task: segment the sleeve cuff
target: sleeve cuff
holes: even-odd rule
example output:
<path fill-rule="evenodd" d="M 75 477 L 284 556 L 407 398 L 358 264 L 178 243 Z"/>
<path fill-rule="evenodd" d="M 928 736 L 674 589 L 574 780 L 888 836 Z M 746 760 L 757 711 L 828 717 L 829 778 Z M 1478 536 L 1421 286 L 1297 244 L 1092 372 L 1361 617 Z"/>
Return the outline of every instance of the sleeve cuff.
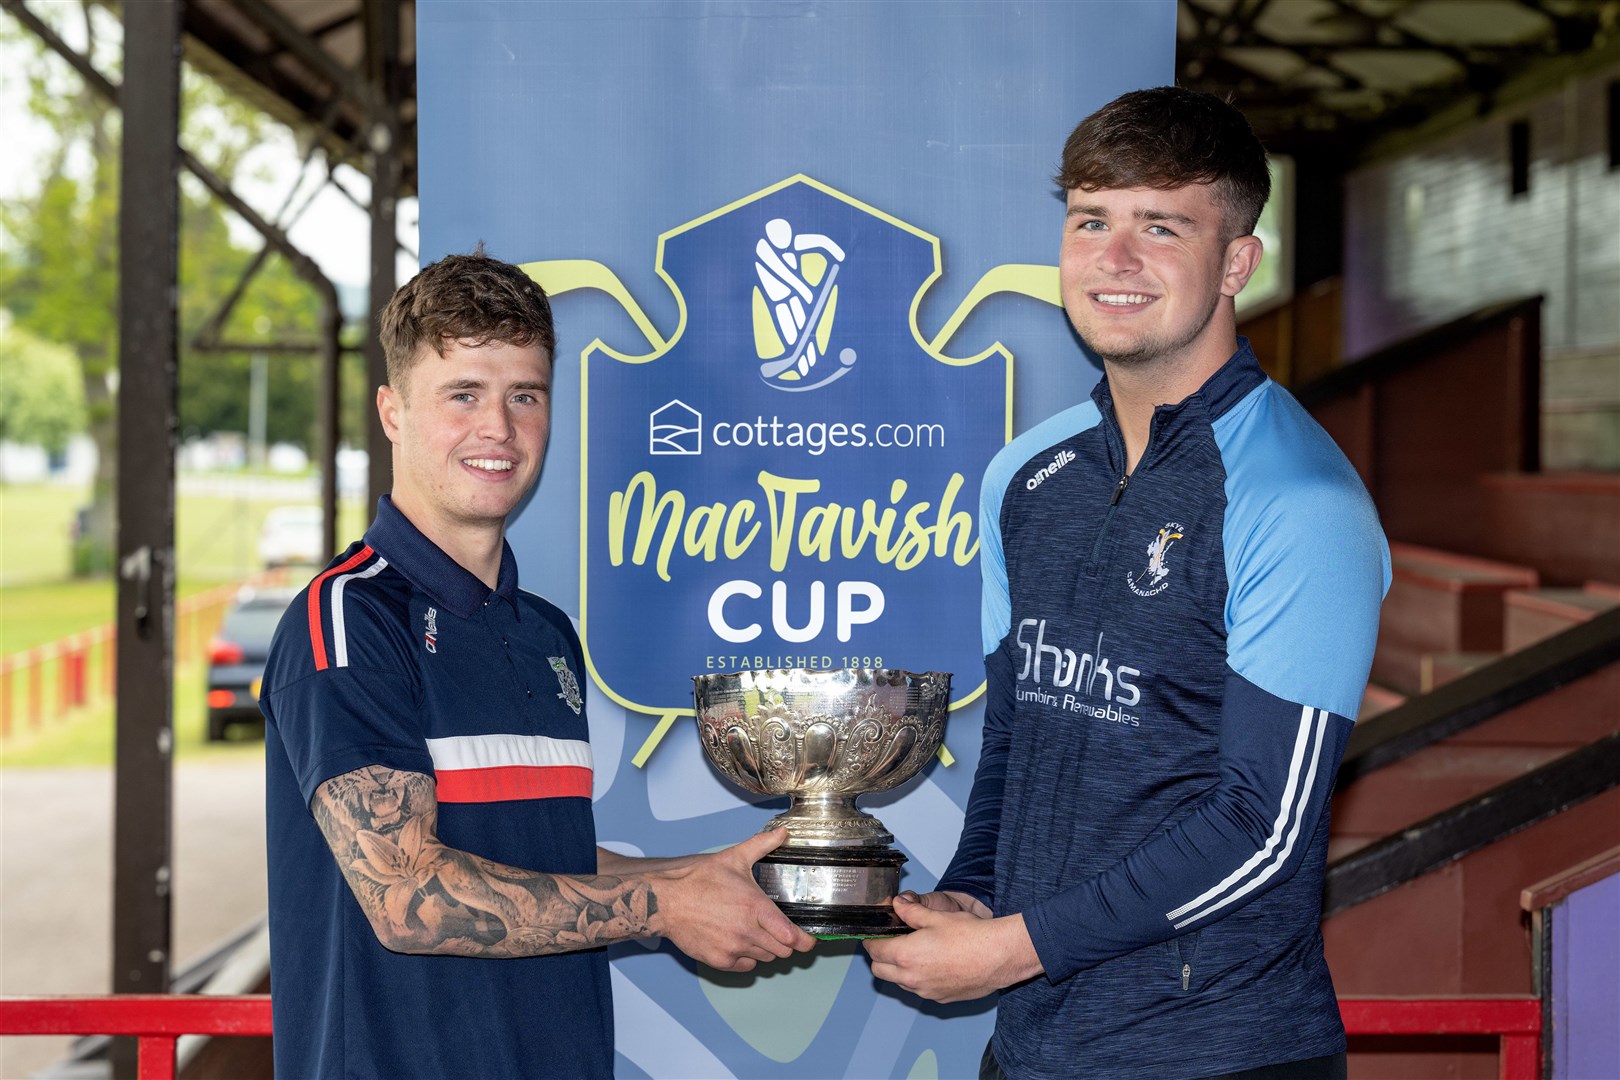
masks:
<path fill-rule="evenodd" d="M 1023 911 L 1025 926 L 1037 955 L 1041 962 L 1046 979 L 1054 984 L 1067 979 L 1081 970 L 1082 965 L 1075 963 L 1072 954 L 1064 948 L 1067 943 L 1058 932 L 1047 910 L 1047 905 L 1043 903 Z"/>
<path fill-rule="evenodd" d="M 994 913 L 993 896 L 985 890 L 975 885 L 964 882 L 954 881 L 947 878 L 940 881 L 935 887 L 935 891 L 942 892 L 957 892 L 969 895 L 984 905 Z"/>
<path fill-rule="evenodd" d="M 372 745 L 348 748 L 320 760 L 300 780 L 300 786 L 306 805 L 310 803 L 319 787 L 331 778 L 369 766 L 376 765 L 396 770 L 416 772 L 432 777 L 434 773 L 432 758 L 424 748 L 386 745 Z"/>

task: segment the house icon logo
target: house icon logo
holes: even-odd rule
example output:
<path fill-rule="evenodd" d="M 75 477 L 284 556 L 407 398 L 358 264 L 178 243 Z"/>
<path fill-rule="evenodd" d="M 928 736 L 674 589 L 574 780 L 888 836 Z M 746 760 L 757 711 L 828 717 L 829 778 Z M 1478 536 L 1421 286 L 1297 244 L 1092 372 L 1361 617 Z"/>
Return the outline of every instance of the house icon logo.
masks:
<path fill-rule="evenodd" d="M 673 399 L 649 415 L 649 454 L 654 455 L 695 456 L 702 454 L 702 414 L 678 399 Z"/>

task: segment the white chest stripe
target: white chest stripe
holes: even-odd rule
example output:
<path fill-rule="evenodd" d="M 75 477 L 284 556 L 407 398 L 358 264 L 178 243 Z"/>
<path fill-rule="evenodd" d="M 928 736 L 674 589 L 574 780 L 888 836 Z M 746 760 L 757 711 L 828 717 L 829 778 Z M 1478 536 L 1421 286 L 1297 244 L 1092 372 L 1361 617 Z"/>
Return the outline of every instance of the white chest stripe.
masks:
<path fill-rule="evenodd" d="M 436 770 L 455 770 L 515 767 L 571 766 L 592 769 L 593 761 L 590 743 L 579 740 L 563 740 L 537 735 L 492 734 L 427 739 L 426 743 Z"/>
<path fill-rule="evenodd" d="M 338 576 L 333 581 L 330 594 L 330 603 L 332 611 L 334 656 L 336 667 L 347 667 L 348 661 L 344 612 L 342 600 L 345 585 L 352 578 L 369 578 L 377 574 L 388 565 L 385 559 L 379 556 L 372 564 L 362 571 Z"/>
<path fill-rule="evenodd" d="M 1274 876 L 1290 855 L 1301 827 L 1302 809 L 1309 801 L 1317 772 L 1328 712 L 1307 707 L 1303 709 L 1288 776 L 1273 829 L 1265 844 L 1241 866 L 1215 886 L 1181 907 L 1167 913 L 1166 917 L 1179 929 L 1211 914 L 1243 897 Z M 1246 883 L 1222 899 L 1183 918 L 1186 913 L 1209 902 L 1246 877 Z M 1306 764 L 1303 783 L 1300 776 L 1302 764 Z M 1292 829 L 1287 827 L 1292 818 Z"/>

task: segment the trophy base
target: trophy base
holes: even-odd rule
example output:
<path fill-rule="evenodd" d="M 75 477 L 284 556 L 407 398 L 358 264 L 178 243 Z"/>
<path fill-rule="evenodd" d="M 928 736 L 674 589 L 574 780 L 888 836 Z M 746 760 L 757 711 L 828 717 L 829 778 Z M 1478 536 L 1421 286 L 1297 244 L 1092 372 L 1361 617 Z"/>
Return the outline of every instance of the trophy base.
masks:
<path fill-rule="evenodd" d="M 898 892 L 901 867 L 907 857 L 889 847 L 853 849 L 809 850 L 788 845 L 760 859 L 753 870 L 760 887 L 798 927 L 818 938 L 894 936 L 911 930 L 893 911 L 892 898 Z"/>
<path fill-rule="evenodd" d="M 792 921 L 812 937 L 823 939 L 890 937 L 910 933 L 912 929 L 901 921 L 890 906 L 866 907 L 782 903 L 778 906 Z"/>

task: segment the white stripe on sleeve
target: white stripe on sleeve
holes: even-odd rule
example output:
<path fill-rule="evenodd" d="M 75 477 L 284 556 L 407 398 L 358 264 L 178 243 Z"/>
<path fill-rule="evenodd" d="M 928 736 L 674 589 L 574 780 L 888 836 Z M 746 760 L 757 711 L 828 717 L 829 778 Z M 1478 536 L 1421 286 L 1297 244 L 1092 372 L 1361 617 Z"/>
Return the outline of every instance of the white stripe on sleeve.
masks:
<path fill-rule="evenodd" d="M 370 578 L 388 565 L 385 559 L 379 556 L 373 564 L 363 570 L 339 576 L 334 579 L 330 595 L 330 603 L 332 611 L 334 656 L 336 667 L 346 667 L 348 663 L 344 610 L 342 603 L 342 595 L 346 582 L 353 578 Z"/>
<path fill-rule="evenodd" d="M 1179 929 L 1224 907 L 1257 888 L 1277 872 L 1290 854 L 1300 827 L 1301 810 L 1308 801 L 1314 784 L 1328 712 L 1305 706 L 1303 710 L 1287 780 L 1273 829 L 1264 846 L 1224 880 L 1186 904 L 1168 913 L 1166 917 Z M 1224 892 L 1269 860 L 1269 864 L 1239 889 L 1218 902 L 1184 919 L 1179 917 Z M 1299 784 L 1301 767 L 1309 750 L 1309 761 L 1303 785 Z M 1294 823 L 1284 842 L 1283 837 L 1291 817 Z M 1282 845 L 1281 853 L 1276 853 L 1280 841 Z"/>

